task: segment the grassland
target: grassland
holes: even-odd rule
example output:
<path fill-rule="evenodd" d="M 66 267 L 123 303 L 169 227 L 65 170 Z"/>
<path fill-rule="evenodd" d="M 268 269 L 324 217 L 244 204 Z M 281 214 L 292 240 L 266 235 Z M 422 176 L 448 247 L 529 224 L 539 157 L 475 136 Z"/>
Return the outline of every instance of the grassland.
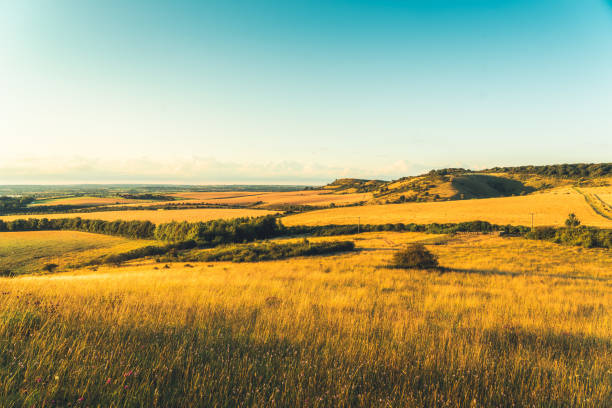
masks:
<path fill-rule="evenodd" d="M 70 266 L 82 264 L 101 255 L 124 252 L 151 244 L 153 241 L 139 240 L 130 240 L 121 238 L 81 232 L 65 231 L 38 231 L 34 232 L 0 232 L 0 273 L 5 275 L 9 273 L 17 274 L 42 272 L 42 268 L 45 264 L 52 263 L 57 264 L 60 270 Z"/>
<path fill-rule="evenodd" d="M 0 219 L 7 221 L 26 218 L 44 218 L 51 219 L 79 217 L 83 219 L 97 219 L 106 221 L 123 220 L 127 221 L 136 220 L 144 221 L 146 220 L 156 223 L 165 223 L 173 221 L 185 221 L 189 222 L 206 221 L 217 219 L 229 219 L 243 217 L 256 217 L 276 213 L 272 211 L 253 209 L 206 209 L 157 210 L 137 210 L 115 211 L 107 211 L 80 213 L 64 213 L 42 214 L 14 215 L 0 217 Z"/>
<path fill-rule="evenodd" d="M 327 209 L 293 215 L 283 218 L 283 223 L 288 226 L 295 225 L 356 224 L 359 218 L 362 224 L 408 223 L 459 222 L 478 220 L 488 221 L 497 224 L 531 225 L 531 213 L 534 213 L 534 225 L 562 225 L 570 212 L 574 212 L 584 225 L 612 228 L 612 221 L 596 213 L 578 192 L 570 188 L 561 188 L 540 193 L 523 196 L 470 200 L 382 205 Z"/>
<path fill-rule="evenodd" d="M 447 237 L 447 244 L 427 246 L 451 272 L 406 271 L 384 268 L 394 249 L 406 242 L 429 238 L 422 234 L 370 233 L 356 237 L 360 253 L 249 264 L 211 263 L 189 265 L 171 264 L 168 270 L 153 262 L 117 268 L 102 267 L 96 272 L 81 270 L 56 275 L 0 279 L 0 399 L 4 406 L 227 406 L 400 406 L 411 407 L 434 406 L 606 406 L 612 398 L 612 287 L 612 251 L 561 247 L 548 243 L 481 235 Z"/>

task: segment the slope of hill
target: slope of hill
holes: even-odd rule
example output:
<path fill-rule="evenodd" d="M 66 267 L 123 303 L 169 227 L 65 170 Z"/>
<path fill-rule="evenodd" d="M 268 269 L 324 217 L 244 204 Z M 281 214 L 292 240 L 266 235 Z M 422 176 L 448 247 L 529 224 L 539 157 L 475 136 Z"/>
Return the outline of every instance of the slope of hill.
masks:
<path fill-rule="evenodd" d="M 477 171 L 460 168 L 452 168 L 433 170 L 423 175 L 407 177 L 392 181 L 353 179 L 339 179 L 323 187 L 325 190 L 337 192 L 372 192 L 373 196 L 369 203 L 376 204 L 457 200 L 464 199 L 504 197 L 529 194 L 536 191 L 565 186 L 604 186 L 612 184 L 612 163 L 582 164 L 566 164 L 543 166 L 498 167 Z"/>

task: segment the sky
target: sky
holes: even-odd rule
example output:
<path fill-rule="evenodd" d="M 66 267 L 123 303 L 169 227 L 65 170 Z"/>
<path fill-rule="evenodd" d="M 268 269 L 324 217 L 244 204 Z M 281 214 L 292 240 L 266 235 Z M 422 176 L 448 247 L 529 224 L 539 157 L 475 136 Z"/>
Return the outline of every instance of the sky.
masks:
<path fill-rule="evenodd" d="M 0 0 L 0 184 L 73 183 L 322 184 L 341 177 L 393 179 L 445 167 L 486 168 L 496 166 L 612 161 L 612 0 L 441 0 L 261 1 L 54 0 Z"/>

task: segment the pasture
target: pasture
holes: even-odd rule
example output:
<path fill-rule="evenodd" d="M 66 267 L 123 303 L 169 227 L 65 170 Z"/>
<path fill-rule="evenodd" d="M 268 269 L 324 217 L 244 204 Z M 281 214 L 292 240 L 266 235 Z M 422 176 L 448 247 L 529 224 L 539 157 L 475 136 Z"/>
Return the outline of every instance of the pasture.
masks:
<path fill-rule="evenodd" d="M 7 221 L 18 219 L 37 218 L 57 219 L 62 218 L 72 218 L 79 217 L 83 219 L 97 219 L 107 221 L 121 220 L 128 221 L 134 220 L 145 221 L 150 221 L 157 224 L 175 221 L 181 222 L 184 221 L 191 222 L 208 221 L 216 219 L 229 219 L 243 217 L 257 217 L 276 213 L 273 211 L 255 209 L 213 209 L 206 208 L 202 209 L 158 210 L 140 210 L 108 211 L 73 213 L 30 214 L 24 215 L 19 215 L 1 216 L 0 219 Z"/>
<path fill-rule="evenodd" d="M 569 213 L 575 213 L 584 225 L 612 228 L 612 221 L 596 213 L 586 201 L 583 195 L 571 188 L 560 188 L 544 192 L 522 196 L 454 201 L 375 205 L 355 207 L 325 209 L 283 217 L 283 223 L 288 226 L 297 225 L 357 224 L 359 220 L 363 224 L 412 223 L 426 224 L 435 222 L 440 223 L 460 222 L 476 220 L 488 221 L 497 224 L 531 225 L 531 213 L 534 213 L 534 225 L 562 225 Z"/>
<path fill-rule="evenodd" d="M 78 265 L 103 255 L 128 251 L 147 245 L 151 245 L 153 241 L 139 240 L 133 240 L 103 235 L 71 231 L 34 231 L 30 232 L 0 232 L 0 272 L 4 275 L 11 273 L 17 274 L 42 272 L 43 266 L 49 263 L 57 264 L 60 270 L 73 265 Z"/>
<path fill-rule="evenodd" d="M 0 279 L 0 338 L 6 341 L 0 351 L 0 399 L 7 406 L 306 406 L 316 407 L 331 406 L 605 406 L 612 396 L 609 368 L 612 364 L 612 292 L 611 288 L 612 252 L 603 250 L 568 248 L 553 244 L 487 235 L 449 237 L 445 244 L 427 246 L 450 271 L 445 273 L 385 268 L 396 245 L 428 238 L 422 234 L 380 233 L 356 235 L 361 252 L 331 256 L 245 264 L 220 263 L 170 264 L 167 270 L 152 262 L 50 275 Z"/>

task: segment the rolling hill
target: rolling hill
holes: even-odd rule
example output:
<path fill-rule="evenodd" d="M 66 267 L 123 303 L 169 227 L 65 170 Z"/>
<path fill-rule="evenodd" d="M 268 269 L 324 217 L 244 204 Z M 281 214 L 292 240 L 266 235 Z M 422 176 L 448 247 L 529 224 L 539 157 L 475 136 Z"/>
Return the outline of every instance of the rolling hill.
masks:
<path fill-rule="evenodd" d="M 373 197 L 368 204 L 383 204 L 413 202 L 422 202 L 504 197 L 524 195 L 543 190 L 566 186 L 606 186 L 612 184 L 612 163 L 590 164 L 578 163 L 541 166 L 500 167 L 476 171 L 460 168 L 449 168 L 436 170 L 417 176 L 404 177 L 391 181 L 356 179 L 347 178 L 339 179 L 321 188 L 338 193 L 356 193 L 371 192 Z"/>

